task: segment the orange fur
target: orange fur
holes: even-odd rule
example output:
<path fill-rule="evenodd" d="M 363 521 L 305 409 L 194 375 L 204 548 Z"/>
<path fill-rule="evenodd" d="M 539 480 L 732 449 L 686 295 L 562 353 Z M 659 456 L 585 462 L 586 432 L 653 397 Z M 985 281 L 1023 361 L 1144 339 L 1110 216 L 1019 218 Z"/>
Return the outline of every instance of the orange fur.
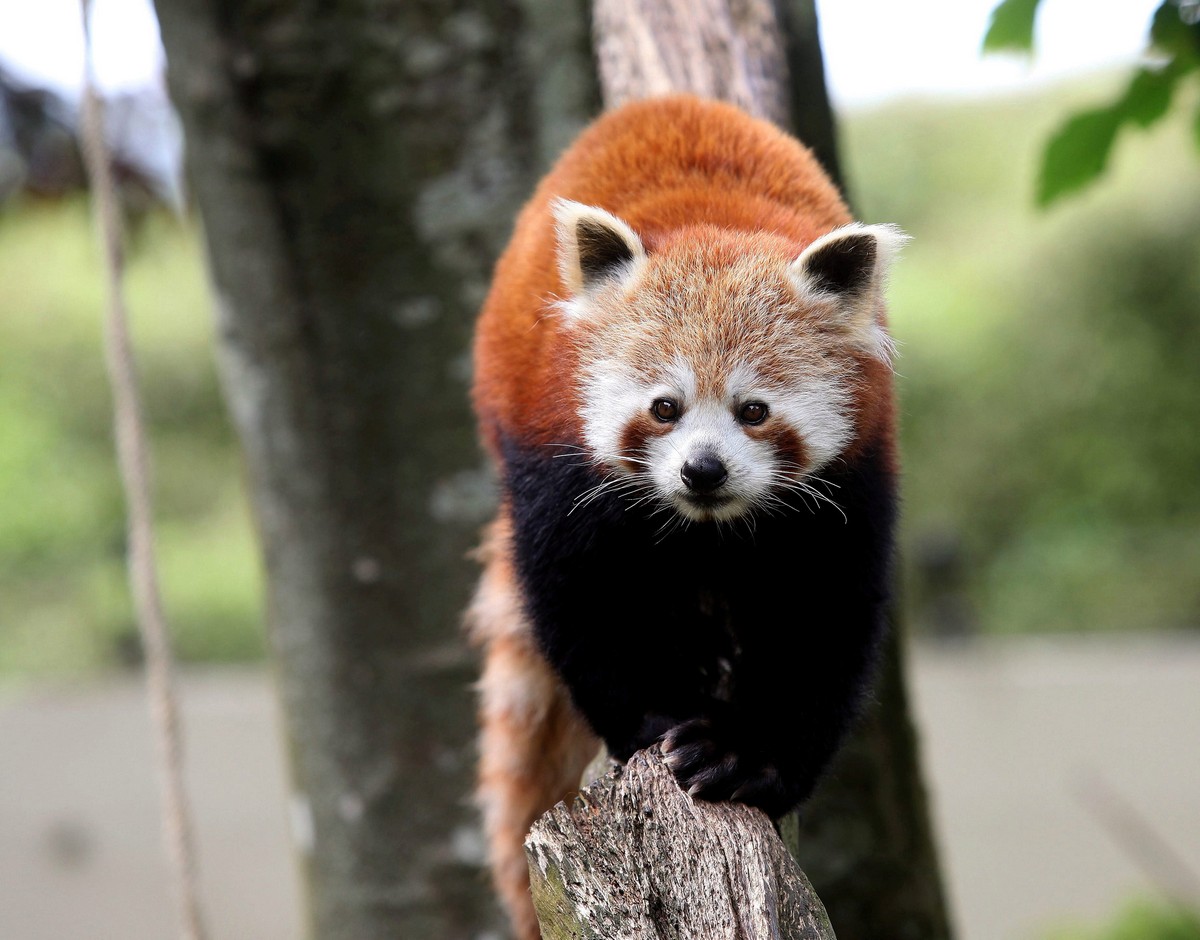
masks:
<path fill-rule="evenodd" d="M 818 237 L 852 221 L 844 202 L 809 150 L 779 130 L 732 107 L 689 97 L 674 97 L 633 104 L 603 116 L 585 132 L 547 175 L 519 216 L 511 242 L 500 261 L 476 331 L 474 400 L 485 444 L 498 461 L 502 433 L 528 443 L 582 443 L 579 391 L 572 378 L 579 371 L 580 337 L 593 327 L 576 323 L 573 339 L 553 304 L 570 296 L 559 272 L 553 201 L 561 198 L 610 211 L 637 233 L 649 254 L 662 262 L 665 279 L 678 282 L 685 265 L 671 269 L 672 253 L 682 246 L 694 260 L 698 245 L 719 265 L 775 265 L 780 272 Z M 523 841 L 533 819 L 578 786 L 578 775 L 598 744 L 569 699 L 566 689 L 538 650 L 525 615 L 513 568 L 510 525 L 504 511 L 486 538 L 483 579 L 469 615 L 475 637 L 486 646 L 486 664 L 480 686 L 482 731 L 479 791 L 497 887 L 523 940 L 539 936 L 529 900 Z M 892 462 L 892 384 L 889 364 L 865 351 L 836 349 L 859 379 L 853 386 L 856 433 L 852 448 L 870 441 Z M 754 362 L 767 371 L 788 369 L 792 364 L 773 337 L 763 337 Z M 682 351 L 689 358 L 720 358 L 720 323 L 690 339 L 698 349 Z M 768 299 L 796 307 L 800 302 L 781 274 L 763 287 Z M 706 308 L 718 308 L 723 285 L 706 281 L 694 285 Z M 803 458 L 803 443 L 787 432 L 761 432 L 782 434 L 776 446 L 797 461 Z M 661 434 L 663 427 L 648 420 L 627 430 L 632 436 Z"/>

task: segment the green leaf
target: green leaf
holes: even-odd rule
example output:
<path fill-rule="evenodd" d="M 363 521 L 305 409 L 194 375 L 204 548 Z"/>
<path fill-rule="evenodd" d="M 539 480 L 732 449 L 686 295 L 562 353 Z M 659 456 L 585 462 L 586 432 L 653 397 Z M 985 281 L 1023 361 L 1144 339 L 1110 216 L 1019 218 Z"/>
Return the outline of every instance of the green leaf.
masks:
<path fill-rule="evenodd" d="M 1193 131 L 1194 141 L 1199 151 L 1200 149 L 1200 109 L 1198 109 L 1193 124 Z"/>
<path fill-rule="evenodd" d="M 1051 138 L 1045 150 L 1038 184 L 1037 201 L 1039 206 L 1047 206 L 1064 195 L 1079 189 L 1099 176 L 1104 170 L 1121 123 L 1121 116 L 1115 107 L 1106 107 L 1080 113 L 1069 119 Z"/>
<path fill-rule="evenodd" d="M 1153 15 L 1150 31 L 1150 43 L 1158 50 L 1169 55 L 1187 68 L 1194 68 L 1200 65 L 1200 22 L 1185 22 L 1179 3 L 1175 0 L 1164 0 Z"/>
<path fill-rule="evenodd" d="M 1079 113 L 1065 123 L 1049 142 L 1044 153 L 1036 202 L 1041 206 L 1047 206 L 1062 196 L 1081 188 L 1099 176 L 1105 168 L 1116 137 L 1122 126 L 1130 125 L 1145 128 L 1163 117 L 1168 111 L 1174 90 L 1181 76 L 1188 71 L 1173 61 L 1158 69 L 1142 68 L 1137 71 L 1122 95 L 1110 105 Z"/>
<path fill-rule="evenodd" d="M 1165 115 L 1169 107 L 1175 86 L 1182 72 L 1172 63 L 1163 68 L 1155 70 L 1140 68 L 1131 81 L 1124 94 L 1113 106 L 1118 113 L 1122 122 L 1129 122 L 1145 128 Z"/>
<path fill-rule="evenodd" d="M 1040 0 L 1003 0 L 992 12 L 990 24 L 984 38 L 982 47 L 984 52 L 1015 51 L 1028 53 L 1032 51 L 1035 17 Z"/>

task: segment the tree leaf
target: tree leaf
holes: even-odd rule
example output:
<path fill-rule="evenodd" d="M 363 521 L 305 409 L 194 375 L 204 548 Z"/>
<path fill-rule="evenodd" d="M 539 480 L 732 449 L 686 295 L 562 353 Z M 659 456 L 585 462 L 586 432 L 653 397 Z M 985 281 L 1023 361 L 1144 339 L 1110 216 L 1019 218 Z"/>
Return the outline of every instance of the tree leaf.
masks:
<path fill-rule="evenodd" d="M 1122 122 L 1129 122 L 1145 128 L 1165 115 L 1169 107 L 1174 88 L 1182 72 L 1173 62 L 1163 68 L 1157 69 L 1141 68 L 1134 76 L 1122 97 L 1113 106 Z"/>
<path fill-rule="evenodd" d="M 1179 2 L 1175 0 L 1164 0 L 1153 15 L 1150 31 L 1150 42 L 1158 50 L 1168 54 L 1190 69 L 1200 64 L 1200 21 L 1190 23 L 1185 21 Z"/>
<path fill-rule="evenodd" d="M 982 48 L 984 52 L 1015 51 L 1028 53 L 1032 51 L 1034 28 L 1036 13 L 1040 0 L 1003 0 L 992 12 L 990 23 L 984 38 Z"/>
<path fill-rule="evenodd" d="M 1047 206 L 1062 196 L 1079 189 L 1099 176 L 1104 170 L 1121 123 L 1121 115 L 1115 107 L 1110 106 L 1082 112 L 1069 119 L 1051 138 L 1045 150 L 1038 183 L 1037 202 L 1039 206 Z"/>
<path fill-rule="evenodd" d="M 1124 124 L 1146 128 L 1167 114 L 1176 87 L 1183 76 L 1200 69 L 1200 23 L 1185 19 L 1179 0 L 1164 0 L 1154 13 L 1150 30 L 1150 45 L 1167 60 L 1157 68 L 1143 67 L 1137 71 L 1121 96 L 1107 106 L 1079 113 L 1067 121 L 1048 142 L 1043 157 L 1036 200 L 1043 207 L 1091 182 L 1104 171 L 1117 135 Z M 1004 48 L 1015 48 L 1014 42 L 1024 42 L 1023 34 L 1018 35 L 1018 28 L 1027 28 L 1032 38 L 1032 20 L 1038 0 L 1005 0 L 993 13 L 993 22 L 985 41 L 986 50 L 1004 13 L 1006 31 L 997 42 L 1005 42 Z M 1017 13 L 1006 9 L 1020 6 L 1029 20 L 1017 22 Z M 1200 147 L 1200 118 L 1198 114 L 1194 130 L 1196 141 Z"/>

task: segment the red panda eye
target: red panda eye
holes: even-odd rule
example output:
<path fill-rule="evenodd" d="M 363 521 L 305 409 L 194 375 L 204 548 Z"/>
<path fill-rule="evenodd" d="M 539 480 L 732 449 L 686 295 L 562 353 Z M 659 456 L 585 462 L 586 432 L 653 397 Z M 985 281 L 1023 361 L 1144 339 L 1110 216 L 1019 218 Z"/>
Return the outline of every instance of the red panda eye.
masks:
<path fill-rule="evenodd" d="M 739 419 L 743 424 L 750 425 L 756 425 L 760 424 L 765 420 L 769 413 L 768 408 L 764 403 L 758 402 L 750 402 L 743 405 L 739 414 Z"/>
<path fill-rule="evenodd" d="M 679 415 L 679 408 L 678 403 L 671 399 L 663 398 L 654 401 L 651 408 L 652 413 L 660 422 L 671 422 L 677 419 Z"/>

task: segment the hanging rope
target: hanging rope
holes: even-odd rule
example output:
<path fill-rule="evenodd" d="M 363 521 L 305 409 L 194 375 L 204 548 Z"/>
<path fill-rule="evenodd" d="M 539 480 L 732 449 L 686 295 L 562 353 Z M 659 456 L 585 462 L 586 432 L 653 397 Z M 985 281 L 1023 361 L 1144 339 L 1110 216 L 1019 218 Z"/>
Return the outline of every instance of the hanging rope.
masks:
<path fill-rule="evenodd" d="M 158 585 L 154 556 L 148 451 L 122 288 L 124 265 L 121 218 L 114 178 L 103 131 L 103 102 L 95 87 L 89 26 L 90 0 L 82 0 L 86 56 L 83 120 L 83 150 L 90 183 L 95 224 L 103 252 L 107 291 L 105 338 L 106 363 L 113 402 L 117 453 L 127 509 L 128 569 L 135 610 L 144 652 L 148 700 L 159 753 L 163 832 L 172 868 L 179 908 L 181 936 L 185 940 L 204 940 L 205 934 L 199 905 L 192 828 L 184 782 L 177 706 L 172 684 L 171 653 Z"/>

